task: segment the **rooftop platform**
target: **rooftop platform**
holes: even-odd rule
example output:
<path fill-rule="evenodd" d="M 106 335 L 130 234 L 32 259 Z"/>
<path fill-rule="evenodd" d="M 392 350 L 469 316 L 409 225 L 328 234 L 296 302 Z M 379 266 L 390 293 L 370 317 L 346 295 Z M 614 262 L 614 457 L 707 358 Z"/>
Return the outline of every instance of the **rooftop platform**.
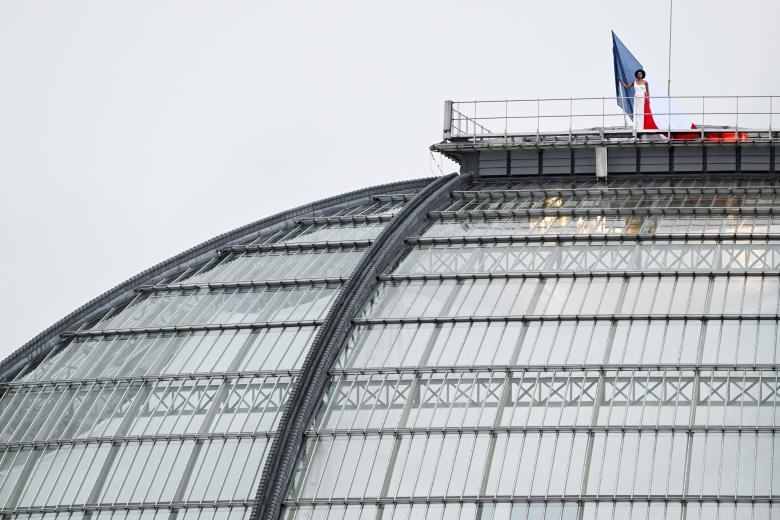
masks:
<path fill-rule="evenodd" d="M 668 120 L 669 110 L 694 124 L 696 128 L 662 128 L 650 131 L 636 131 L 630 118 L 618 107 L 616 97 L 524 100 L 445 101 L 443 140 L 430 148 L 460 163 L 462 171 L 481 176 L 552 174 L 590 174 L 602 177 L 614 173 L 779 172 L 780 166 L 776 159 L 780 145 L 780 96 L 682 96 L 653 98 L 653 112 L 658 120 Z M 665 107 L 665 113 L 656 109 Z"/>

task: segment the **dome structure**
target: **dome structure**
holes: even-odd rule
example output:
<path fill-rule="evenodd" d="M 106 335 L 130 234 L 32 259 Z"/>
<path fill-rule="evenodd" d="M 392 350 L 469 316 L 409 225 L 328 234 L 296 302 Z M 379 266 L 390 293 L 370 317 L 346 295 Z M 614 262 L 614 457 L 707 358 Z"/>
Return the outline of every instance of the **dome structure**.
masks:
<path fill-rule="evenodd" d="M 485 149 L 485 144 L 451 142 L 439 148 L 461 162 L 462 173 L 374 187 L 303 206 L 219 236 L 130 279 L 56 323 L 0 364 L 0 512 L 7 518 L 37 520 L 73 519 L 434 520 L 770 519 L 779 517 L 780 447 L 776 437 L 780 306 L 780 226 L 774 146 L 743 152 L 732 142 L 715 148 L 627 145 L 611 148 L 600 179 L 596 146 Z M 713 171 L 713 157 L 738 156 L 734 169 Z"/>

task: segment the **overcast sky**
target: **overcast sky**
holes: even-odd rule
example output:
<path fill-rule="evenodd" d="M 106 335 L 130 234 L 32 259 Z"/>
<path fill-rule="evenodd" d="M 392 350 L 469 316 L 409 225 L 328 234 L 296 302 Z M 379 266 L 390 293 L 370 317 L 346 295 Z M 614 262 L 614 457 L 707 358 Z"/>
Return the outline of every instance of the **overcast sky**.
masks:
<path fill-rule="evenodd" d="M 615 29 L 658 85 L 667 83 L 668 1 L 521 1 L 311 2 L 213 1 L 3 0 L 0 4 L 0 303 L 0 359 L 70 311 L 139 271 L 215 235 L 299 204 L 365 186 L 439 173 L 427 147 L 441 138 L 442 100 L 461 99 L 608 96 L 613 93 L 610 29 Z M 780 3 L 774 0 L 677 0 L 674 15 L 673 95 L 780 94 L 778 70 Z"/>

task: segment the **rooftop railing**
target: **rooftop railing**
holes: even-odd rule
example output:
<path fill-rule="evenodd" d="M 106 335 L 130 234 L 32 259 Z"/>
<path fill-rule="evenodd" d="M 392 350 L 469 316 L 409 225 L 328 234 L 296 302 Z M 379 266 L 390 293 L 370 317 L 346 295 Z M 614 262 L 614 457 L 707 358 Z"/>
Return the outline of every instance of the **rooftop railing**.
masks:
<path fill-rule="evenodd" d="M 651 111 L 659 126 L 658 130 L 637 130 L 630 116 L 617 105 L 621 99 L 634 101 L 632 97 L 528 99 L 445 101 L 444 127 L 443 140 L 452 142 L 465 141 L 502 140 L 525 143 L 562 142 L 567 143 L 624 140 L 718 140 L 761 141 L 780 141 L 780 96 L 653 96 L 650 101 Z M 696 128 L 675 128 L 672 120 L 692 122 Z"/>

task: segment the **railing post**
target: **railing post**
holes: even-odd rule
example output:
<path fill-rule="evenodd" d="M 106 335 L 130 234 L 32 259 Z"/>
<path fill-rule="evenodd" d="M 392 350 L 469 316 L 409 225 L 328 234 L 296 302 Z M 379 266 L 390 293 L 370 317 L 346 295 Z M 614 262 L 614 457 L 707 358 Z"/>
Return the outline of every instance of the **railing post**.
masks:
<path fill-rule="evenodd" d="M 508 142 L 508 106 L 509 100 L 505 100 L 505 119 L 504 140 Z"/>
<path fill-rule="evenodd" d="M 573 98 L 570 98 L 569 115 L 569 125 L 568 142 L 570 143 L 572 142 L 572 138 L 573 114 Z"/>
<path fill-rule="evenodd" d="M 605 131 L 605 99 L 607 98 L 602 97 L 602 114 L 601 135 L 601 139 L 602 143 L 604 141 Z"/>
<path fill-rule="evenodd" d="M 537 98 L 536 102 L 537 106 L 537 120 L 536 139 L 536 143 L 538 144 L 540 140 L 540 106 L 541 100 Z"/>
<path fill-rule="evenodd" d="M 739 96 L 736 96 L 736 115 L 735 136 L 735 140 L 739 141 L 738 140 L 739 128 L 739 122 L 740 124 L 739 117 Z"/>
<path fill-rule="evenodd" d="M 768 124 L 769 131 L 769 138 L 771 142 L 773 139 L 773 132 L 772 128 L 773 120 L 773 96 L 769 95 L 769 126 Z"/>
<path fill-rule="evenodd" d="M 443 133 L 443 139 L 446 140 L 450 139 L 452 136 L 453 102 L 452 100 L 444 100 L 444 110 Z"/>
<path fill-rule="evenodd" d="M 705 133 L 704 129 L 705 121 L 705 96 L 702 96 L 701 101 L 701 106 L 702 110 L 701 115 L 701 125 L 700 129 L 701 139 L 703 143 L 705 140 Z"/>

